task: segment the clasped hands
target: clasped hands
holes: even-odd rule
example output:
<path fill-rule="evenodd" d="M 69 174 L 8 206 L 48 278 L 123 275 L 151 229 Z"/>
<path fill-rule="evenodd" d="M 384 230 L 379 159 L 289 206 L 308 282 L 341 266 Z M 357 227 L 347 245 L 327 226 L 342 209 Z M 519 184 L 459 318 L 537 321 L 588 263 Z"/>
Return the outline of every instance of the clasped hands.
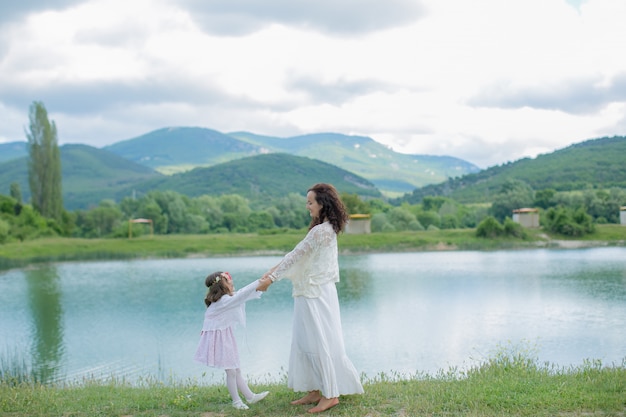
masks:
<path fill-rule="evenodd" d="M 272 284 L 272 280 L 269 277 L 270 272 L 268 272 L 263 275 L 263 277 L 259 280 L 259 284 L 256 289 L 258 291 L 262 291 L 262 292 L 266 291 L 268 287 Z"/>

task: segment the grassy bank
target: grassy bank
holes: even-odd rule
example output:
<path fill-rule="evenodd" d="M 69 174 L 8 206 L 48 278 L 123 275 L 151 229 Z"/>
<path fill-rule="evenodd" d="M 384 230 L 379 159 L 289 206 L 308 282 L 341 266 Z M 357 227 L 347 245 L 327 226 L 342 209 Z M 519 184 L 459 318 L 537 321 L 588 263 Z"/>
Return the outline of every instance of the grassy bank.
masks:
<path fill-rule="evenodd" d="M 39 262 L 51 262 L 85 260 L 96 260 L 142 258 L 179 258 L 191 256 L 215 256 L 284 253 L 293 248 L 303 236 L 305 230 L 284 232 L 273 234 L 222 234 L 200 235 L 165 235 L 145 236 L 129 239 L 89 239 L 67 238 L 46 238 L 0 245 L 0 269 L 20 267 Z M 339 239 L 340 250 L 344 253 L 443 250 L 484 250 L 547 247 L 558 247 L 559 242 L 570 242 L 579 240 L 545 235 L 539 230 L 528 230 L 528 239 L 505 238 L 493 239 L 476 238 L 474 229 L 453 229 L 448 230 L 410 232 L 376 233 L 365 235 L 341 235 Z M 624 245 L 626 240 L 626 227 L 618 225 L 600 225 L 595 233 L 578 241 L 583 245 Z"/>
<path fill-rule="evenodd" d="M 349 416 L 562 416 L 626 416 L 626 371 L 625 364 L 605 366 L 596 361 L 590 361 L 579 367 L 567 369 L 556 369 L 515 354 L 498 356 L 463 372 L 451 370 L 433 375 L 419 375 L 401 378 L 382 374 L 364 383 L 365 394 L 341 397 L 341 404 L 322 415 Z M 269 390 L 271 394 L 262 402 L 252 405 L 250 410 L 240 411 L 231 408 L 227 389 L 223 386 L 201 386 L 191 383 L 169 386 L 148 382 L 140 386 L 131 386 L 118 381 L 106 383 L 85 381 L 73 385 L 55 386 L 24 383 L 14 384 L 8 379 L 0 383 L 0 414 L 7 417 L 71 416 L 76 417 L 110 416 L 143 417 L 222 416 L 239 415 L 276 417 L 306 415 L 307 406 L 293 406 L 288 403 L 298 397 L 283 382 L 266 384 L 250 382 L 254 391 Z"/>

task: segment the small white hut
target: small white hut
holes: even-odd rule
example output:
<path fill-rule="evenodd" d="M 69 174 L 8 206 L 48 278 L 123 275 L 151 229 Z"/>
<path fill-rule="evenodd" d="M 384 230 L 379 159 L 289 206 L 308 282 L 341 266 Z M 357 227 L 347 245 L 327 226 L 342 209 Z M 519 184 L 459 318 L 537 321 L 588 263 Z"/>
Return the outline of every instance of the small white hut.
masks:
<path fill-rule="evenodd" d="M 626 225 L 626 206 L 622 206 L 621 208 L 620 206 L 620 224 L 622 225 Z"/>
<path fill-rule="evenodd" d="M 368 214 L 351 214 L 349 220 L 346 225 L 345 233 L 350 234 L 371 234 L 371 216 Z"/>
<path fill-rule="evenodd" d="M 518 223 L 524 227 L 531 228 L 539 228 L 539 210 L 535 208 L 521 208 L 519 209 L 513 210 L 513 215 L 512 220 L 517 223 Z"/>

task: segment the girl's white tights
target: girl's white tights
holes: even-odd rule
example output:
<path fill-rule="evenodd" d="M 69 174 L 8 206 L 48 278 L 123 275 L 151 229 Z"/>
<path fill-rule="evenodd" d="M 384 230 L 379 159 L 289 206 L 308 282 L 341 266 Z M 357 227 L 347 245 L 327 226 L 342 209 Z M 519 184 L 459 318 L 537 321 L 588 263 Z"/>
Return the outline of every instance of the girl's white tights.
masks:
<path fill-rule="evenodd" d="M 226 369 L 226 382 L 227 388 L 232 398 L 233 402 L 242 401 L 237 391 L 241 391 L 241 392 L 247 400 L 254 398 L 254 393 L 251 391 L 241 373 L 240 368 L 235 369 Z"/>

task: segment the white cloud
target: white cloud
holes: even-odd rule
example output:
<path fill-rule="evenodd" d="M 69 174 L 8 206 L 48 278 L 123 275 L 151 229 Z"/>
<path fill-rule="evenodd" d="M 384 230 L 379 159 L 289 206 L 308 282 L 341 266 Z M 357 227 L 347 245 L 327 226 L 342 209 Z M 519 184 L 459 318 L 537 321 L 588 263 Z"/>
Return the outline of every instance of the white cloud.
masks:
<path fill-rule="evenodd" d="M 61 143 L 80 142 L 101 146 L 167 126 L 201 126 L 222 131 L 246 130 L 260 134 L 282 136 L 331 131 L 369 136 L 402 152 L 457 156 L 485 167 L 547 152 L 598 136 L 626 135 L 626 26 L 620 21 L 626 14 L 626 3 L 621 0 L 528 0 L 523 2 L 442 0 L 355 1 L 306 0 L 295 7 L 289 0 L 230 0 L 206 2 L 190 0 L 132 1 L 115 0 L 23 1 L 20 7 L 0 4 L 0 141 L 25 140 L 23 129 L 28 121 L 28 108 L 34 100 L 42 100 L 58 127 Z"/>

